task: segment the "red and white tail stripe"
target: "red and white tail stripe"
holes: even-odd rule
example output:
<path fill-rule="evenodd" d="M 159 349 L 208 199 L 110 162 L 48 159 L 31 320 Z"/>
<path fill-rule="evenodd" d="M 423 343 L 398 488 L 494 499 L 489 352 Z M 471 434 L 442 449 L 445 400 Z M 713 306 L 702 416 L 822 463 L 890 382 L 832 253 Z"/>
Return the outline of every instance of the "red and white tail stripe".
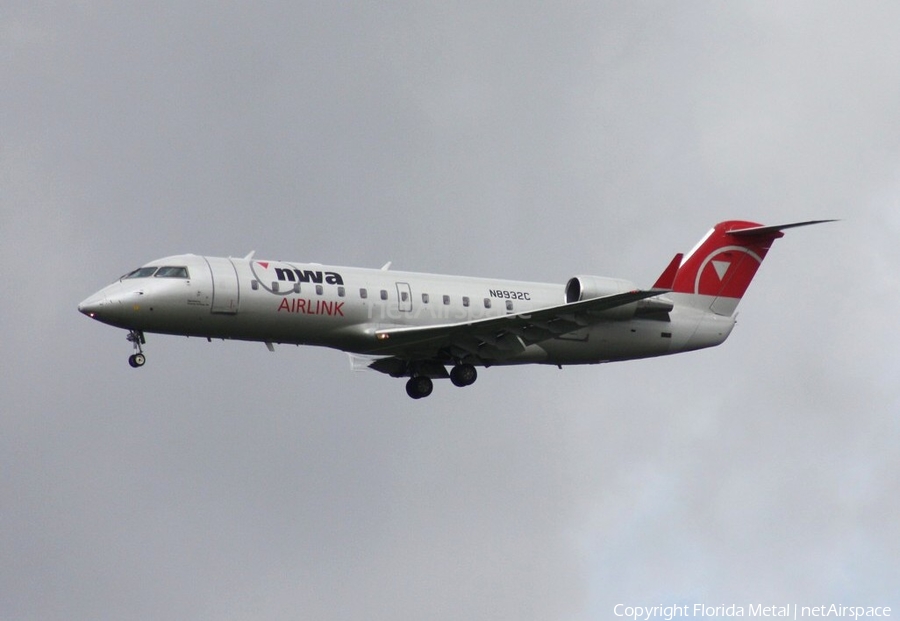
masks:
<path fill-rule="evenodd" d="M 745 292 L 774 241 L 783 236 L 784 229 L 832 221 L 828 220 L 811 221 L 772 226 L 765 226 L 751 222 L 734 220 L 719 223 L 683 258 L 671 284 L 672 292 L 711 297 L 710 309 L 717 314 L 731 315 Z"/>

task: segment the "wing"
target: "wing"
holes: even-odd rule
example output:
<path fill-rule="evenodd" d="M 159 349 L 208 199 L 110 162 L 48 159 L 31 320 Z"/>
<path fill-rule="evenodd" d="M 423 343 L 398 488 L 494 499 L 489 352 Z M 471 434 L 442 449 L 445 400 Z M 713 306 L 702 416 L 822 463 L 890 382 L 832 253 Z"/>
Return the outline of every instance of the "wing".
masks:
<path fill-rule="evenodd" d="M 669 289 L 651 289 L 626 292 L 530 311 L 466 322 L 420 327 L 398 328 L 375 331 L 376 345 L 366 354 L 382 356 L 391 356 L 404 360 L 445 360 L 472 358 L 484 363 L 501 360 L 523 351 L 527 346 L 611 319 L 607 311 L 666 293 Z"/>

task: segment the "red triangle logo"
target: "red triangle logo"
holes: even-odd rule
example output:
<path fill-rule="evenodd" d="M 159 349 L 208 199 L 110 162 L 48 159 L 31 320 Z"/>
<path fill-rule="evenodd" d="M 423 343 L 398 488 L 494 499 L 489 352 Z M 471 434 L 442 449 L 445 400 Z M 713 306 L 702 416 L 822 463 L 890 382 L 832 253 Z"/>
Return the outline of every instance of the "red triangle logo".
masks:
<path fill-rule="evenodd" d="M 257 263 L 263 267 L 264 269 L 268 269 L 269 263 L 270 262 L 266 262 L 258 261 Z"/>

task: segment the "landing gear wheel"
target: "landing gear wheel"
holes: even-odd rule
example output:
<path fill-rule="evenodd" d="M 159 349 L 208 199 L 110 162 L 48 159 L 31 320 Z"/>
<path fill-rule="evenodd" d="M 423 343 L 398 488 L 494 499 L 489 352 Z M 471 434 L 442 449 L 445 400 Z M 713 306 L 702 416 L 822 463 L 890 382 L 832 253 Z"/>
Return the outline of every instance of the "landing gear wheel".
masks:
<path fill-rule="evenodd" d="M 477 378 L 477 371 L 473 365 L 466 363 L 462 363 L 453 367 L 450 372 L 450 378 L 453 384 L 458 387 L 464 387 L 473 384 Z"/>
<path fill-rule="evenodd" d="M 409 379 L 406 385 L 407 394 L 414 399 L 420 399 L 429 396 L 433 389 L 433 382 L 428 376 L 416 376 Z"/>
<path fill-rule="evenodd" d="M 127 359 L 131 367 L 138 368 L 144 365 L 147 360 L 142 352 L 142 344 L 146 343 L 143 332 L 135 330 L 131 330 L 127 336 L 127 340 L 132 343 L 135 351 L 136 352 Z"/>

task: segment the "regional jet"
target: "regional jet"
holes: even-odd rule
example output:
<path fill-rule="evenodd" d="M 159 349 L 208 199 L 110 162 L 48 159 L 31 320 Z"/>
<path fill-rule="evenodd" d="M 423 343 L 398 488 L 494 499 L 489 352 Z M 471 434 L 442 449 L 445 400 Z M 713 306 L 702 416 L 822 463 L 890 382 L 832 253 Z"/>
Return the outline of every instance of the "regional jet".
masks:
<path fill-rule="evenodd" d="M 456 387 L 470 386 L 477 378 L 477 368 L 531 363 L 557 365 L 591 364 L 675 354 L 719 345 L 728 337 L 736 322 L 736 308 L 775 239 L 783 237 L 783 230 L 831 221 L 821 220 L 767 226 L 741 220 L 718 223 L 685 255 L 677 254 L 650 288 L 641 289 L 624 279 L 584 275 L 573 276 L 564 285 L 395 271 L 387 264 L 381 270 L 256 259 L 253 252 L 241 259 L 184 254 L 156 260 L 130 272 L 80 303 L 78 310 L 92 319 L 126 330 L 134 352 L 128 359 L 133 368 L 144 366 L 145 333 L 264 342 L 271 351 L 276 343 L 332 347 L 350 354 L 354 368 L 370 369 L 407 380 L 406 391 L 415 400 L 431 395 L 434 379 L 449 378 Z"/>

